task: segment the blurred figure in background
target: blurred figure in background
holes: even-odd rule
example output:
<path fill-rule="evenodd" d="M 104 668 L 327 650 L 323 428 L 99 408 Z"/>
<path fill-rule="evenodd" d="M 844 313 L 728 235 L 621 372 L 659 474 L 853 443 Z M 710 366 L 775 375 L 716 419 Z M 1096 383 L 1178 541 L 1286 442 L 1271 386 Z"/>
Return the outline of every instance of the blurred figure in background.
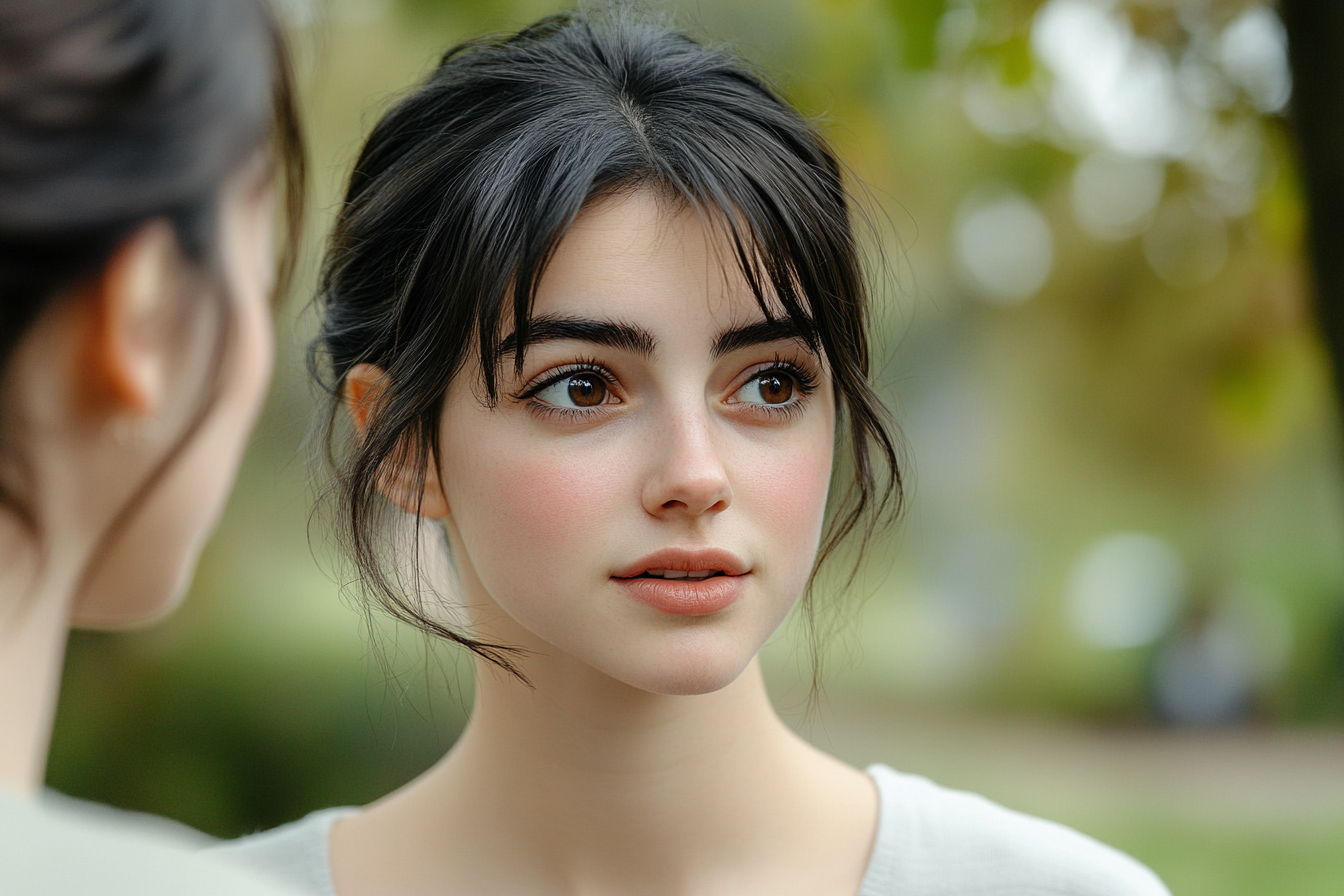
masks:
<path fill-rule="evenodd" d="M 255 0 L 5 0 L 0 9 L 0 516 L 0 892 L 15 893 L 268 893 L 270 886 L 193 856 L 182 846 L 83 812 L 41 804 L 45 759 L 67 636 L 72 626 L 119 627 L 142 624 L 170 611 L 190 580 L 195 560 L 223 505 L 269 380 L 273 350 L 270 314 L 275 265 L 272 242 L 277 183 L 285 183 L 291 248 L 304 187 L 302 150 L 285 47 L 268 10 Z"/>

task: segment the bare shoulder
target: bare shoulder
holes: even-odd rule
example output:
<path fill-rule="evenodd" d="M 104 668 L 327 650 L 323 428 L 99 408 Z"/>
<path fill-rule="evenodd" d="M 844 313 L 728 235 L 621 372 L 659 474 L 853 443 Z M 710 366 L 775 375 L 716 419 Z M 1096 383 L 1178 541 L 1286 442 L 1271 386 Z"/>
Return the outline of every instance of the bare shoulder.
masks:
<path fill-rule="evenodd" d="M 861 896 L 888 896 L 896 893 L 941 896 L 968 892 L 1021 896 L 1170 896 L 1169 891 L 1152 871 L 1132 857 L 1061 824 L 1013 811 L 975 794 L 944 788 L 922 777 L 903 774 L 881 765 L 869 769 L 881 793 L 881 817 L 873 857 Z"/>

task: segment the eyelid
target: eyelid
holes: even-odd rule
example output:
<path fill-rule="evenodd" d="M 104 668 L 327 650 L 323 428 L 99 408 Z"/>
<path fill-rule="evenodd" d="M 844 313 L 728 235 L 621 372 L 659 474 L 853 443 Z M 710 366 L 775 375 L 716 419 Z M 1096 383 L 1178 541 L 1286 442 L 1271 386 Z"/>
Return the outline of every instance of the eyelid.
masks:
<path fill-rule="evenodd" d="M 592 374 L 601 378 L 608 387 L 618 386 L 618 381 L 612 372 L 604 365 L 594 360 L 585 359 L 550 367 L 530 380 L 512 396 L 515 401 L 523 401 L 533 397 L 543 390 L 565 378 L 580 373 Z"/>
<path fill-rule="evenodd" d="M 736 378 L 723 402 L 734 414 L 759 423 L 781 423 L 789 420 L 804 412 L 810 404 L 810 399 L 820 386 L 820 372 L 813 369 L 807 362 L 776 355 L 773 361 L 752 365 Z M 788 401 L 777 404 L 762 403 L 735 399 L 738 393 L 763 376 L 777 370 L 792 379 L 796 387 L 794 395 Z"/>
<path fill-rule="evenodd" d="M 734 379 L 727 391 L 729 396 L 736 394 L 744 386 L 760 376 L 773 370 L 779 370 L 793 377 L 803 397 L 809 395 L 817 389 L 820 384 L 820 374 L 808 363 L 801 360 L 776 354 L 773 360 L 750 365 Z"/>

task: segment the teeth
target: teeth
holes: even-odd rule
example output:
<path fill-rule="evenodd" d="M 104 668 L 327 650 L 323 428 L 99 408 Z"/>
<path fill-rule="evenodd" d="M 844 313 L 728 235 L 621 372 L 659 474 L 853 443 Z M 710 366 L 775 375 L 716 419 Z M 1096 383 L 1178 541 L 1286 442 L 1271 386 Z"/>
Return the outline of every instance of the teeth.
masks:
<path fill-rule="evenodd" d="M 690 571 L 682 570 L 660 569 L 651 569 L 646 571 L 647 576 L 668 579 L 678 579 L 687 578 L 700 580 L 716 574 L 717 570 L 696 570 Z"/>

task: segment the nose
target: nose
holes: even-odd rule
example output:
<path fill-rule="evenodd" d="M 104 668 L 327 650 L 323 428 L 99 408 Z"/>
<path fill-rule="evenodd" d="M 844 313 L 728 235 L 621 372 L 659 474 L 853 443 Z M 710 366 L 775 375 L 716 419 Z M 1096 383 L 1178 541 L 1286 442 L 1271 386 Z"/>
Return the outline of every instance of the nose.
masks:
<path fill-rule="evenodd" d="M 643 487 L 642 501 L 645 511 L 658 518 L 684 517 L 692 519 L 726 510 L 733 500 L 730 480 L 719 449 L 715 444 L 711 424 L 702 408 L 698 413 L 688 410 L 671 420 L 665 418 L 656 436 L 651 469 Z"/>

